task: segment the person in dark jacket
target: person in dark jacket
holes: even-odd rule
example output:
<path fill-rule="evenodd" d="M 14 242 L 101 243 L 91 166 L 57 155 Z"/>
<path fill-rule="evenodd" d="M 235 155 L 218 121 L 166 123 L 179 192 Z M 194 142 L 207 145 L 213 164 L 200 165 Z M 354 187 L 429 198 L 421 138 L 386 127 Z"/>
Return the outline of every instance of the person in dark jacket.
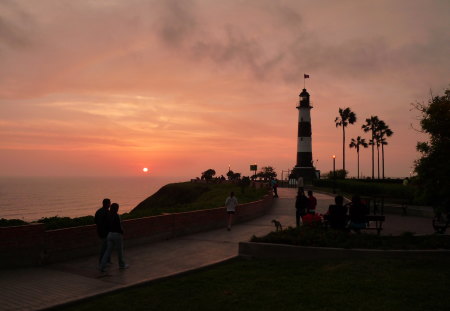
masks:
<path fill-rule="evenodd" d="M 107 248 L 105 253 L 103 256 L 100 269 L 104 273 L 108 261 L 114 248 L 116 249 L 118 257 L 119 269 L 125 269 L 129 267 L 125 262 L 123 256 L 123 230 L 121 220 L 118 214 L 119 204 L 115 203 L 112 203 L 110 209 L 107 219 L 108 228 L 107 243 Z"/>
<path fill-rule="evenodd" d="M 369 211 L 366 205 L 363 203 L 358 195 L 356 195 L 352 197 L 352 202 L 348 204 L 349 208 L 349 217 L 350 219 L 349 228 L 353 230 L 359 234 L 360 230 L 366 228 L 367 225 L 365 216 L 369 214 Z"/>
<path fill-rule="evenodd" d="M 104 198 L 102 203 L 102 207 L 96 211 L 95 216 L 95 222 L 97 230 L 98 237 L 100 238 L 101 242 L 100 248 L 99 265 L 100 265 L 104 254 L 105 254 L 107 247 L 107 233 L 108 235 L 107 219 L 111 203 L 110 199 L 106 198 Z M 108 260 L 109 262 L 109 257 Z"/>
<path fill-rule="evenodd" d="M 347 225 L 348 219 L 347 213 L 348 209 L 347 207 L 343 205 L 344 199 L 342 196 L 339 195 L 335 197 L 335 203 L 334 205 L 330 205 L 328 211 L 328 220 L 331 228 L 336 229 L 345 229 L 346 225 Z"/>
<path fill-rule="evenodd" d="M 315 196 L 314 198 L 313 192 L 312 190 L 308 190 L 308 199 L 309 201 L 307 213 L 309 214 L 313 214 L 314 215 L 316 210 L 317 204 L 317 200 Z"/>
<path fill-rule="evenodd" d="M 307 209 L 309 205 L 309 201 L 305 194 L 303 190 L 299 188 L 298 190 L 298 194 L 296 198 L 295 206 L 296 210 L 296 222 L 297 228 L 300 224 L 301 217 L 305 216 L 307 212 Z"/>

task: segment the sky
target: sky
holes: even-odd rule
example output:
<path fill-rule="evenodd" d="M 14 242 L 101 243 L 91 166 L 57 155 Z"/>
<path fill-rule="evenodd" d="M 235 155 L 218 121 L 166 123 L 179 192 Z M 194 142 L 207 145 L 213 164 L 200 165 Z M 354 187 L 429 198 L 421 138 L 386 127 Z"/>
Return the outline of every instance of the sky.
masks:
<path fill-rule="evenodd" d="M 346 144 L 359 135 L 368 139 L 369 135 L 361 130 L 366 118 L 375 115 L 386 122 L 394 133 L 385 149 L 385 174 L 389 177 L 408 177 L 420 155 L 415 149 L 417 142 L 428 138 L 418 131 L 417 111 L 411 110 L 411 103 L 427 103 L 431 96 L 441 95 L 450 85 L 450 0 L 311 1 L 223 0 L 0 0 L 0 176 L 135 176 L 146 174 L 194 179 L 210 167 L 224 176 L 229 169 L 250 176 L 249 164 L 274 167 L 280 177 L 295 166 L 297 150 L 298 96 L 304 85 L 303 74 L 309 74 L 306 84 L 313 106 L 311 113 L 313 159 L 317 168 L 323 173 L 332 169 L 332 155 L 336 154 L 336 169 L 342 168 L 342 130 L 334 124 L 339 108 L 349 107 L 356 113 L 357 122 L 346 129 Z M 371 176 L 371 149 L 360 151 L 362 176 Z M 351 177 L 356 175 L 356 150 L 346 148 L 346 167 Z"/>

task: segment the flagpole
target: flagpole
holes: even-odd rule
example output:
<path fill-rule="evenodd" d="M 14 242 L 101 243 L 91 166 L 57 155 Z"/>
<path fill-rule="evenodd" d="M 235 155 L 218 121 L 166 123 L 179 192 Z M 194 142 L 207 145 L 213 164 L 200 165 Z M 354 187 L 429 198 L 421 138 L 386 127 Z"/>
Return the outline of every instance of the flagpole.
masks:
<path fill-rule="evenodd" d="M 306 89 L 306 83 L 305 81 L 308 77 L 309 79 L 309 74 L 304 74 L 304 89 Z"/>

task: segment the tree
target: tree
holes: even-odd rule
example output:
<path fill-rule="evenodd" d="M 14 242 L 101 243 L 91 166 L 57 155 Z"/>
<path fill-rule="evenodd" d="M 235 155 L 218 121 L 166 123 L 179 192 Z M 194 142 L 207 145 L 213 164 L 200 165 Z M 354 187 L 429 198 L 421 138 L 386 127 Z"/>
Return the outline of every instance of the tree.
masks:
<path fill-rule="evenodd" d="M 428 202 L 432 204 L 439 204 L 445 200 L 449 201 L 450 177 L 450 163 L 449 159 L 450 143 L 450 89 L 447 89 L 444 96 L 437 96 L 431 99 L 427 105 L 418 103 L 413 105 L 421 114 L 421 118 L 420 122 L 421 128 L 421 132 L 428 134 L 430 138 L 428 142 L 418 142 L 417 149 L 423 156 L 415 162 L 415 171 L 417 174 L 420 188 Z"/>
<path fill-rule="evenodd" d="M 251 183 L 250 177 L 246 176 L 243 176 L 241 180 L 240 178 L 239 184 L 241 187 L 241 193 L 245 194 L 245 189 L 249 187 Z"/>
<path fill-rule="evenodd" d="M 377 116 L 370 116 L 372 117 L 366 119 L 366 124 L 362 124 L 362 129 L 366 132 L 371 132 L 371 137 L 372 137 L 369 143 L 372 147 L 372 179 L 374 179 L 374 146 L 376 143 L 376 134 L 378 126 L 379 120 Z"/>
<path fill-rule="evenodd" d="M 384 146 L 388 144 L 386 138 L 387 137 L 391 137 L 394 133 L 384 121 L 380 120 L 378 125 L 377 134 L 377 142 L 378 142 L 377 146 L 381 144 L 382 154 L 382 179 L 385 179 L 384 160 Z"/>
<path fill-rule="evenodd" d="M 269 166 L 265 167 L 262 167 L 260 172 L 256 175 L 259 177 L 265 179 L 263 180 L 267 180 L 271 178 L 276 178 L 277 174 L 274 169 L 273 167 Z"/>
<path fill-rule="evenodd" d="M 377 150 L 377 179 L 380 179 L 380 139 L 378 135 L 378 130 L 375 134 L 375 140 L 374 140 Z"/>
<path fill-rule="evenodd" d="M 357 118 L 355 113 L 351 111 L 352 110 L 348 107 L 344 109 L 340 108 L 339 109 L 339 115 L 335 120 L 336 127 L 342 126 L 343 136 L 343 169 L 345 172 L 345 128 L 349 125 L 347 124 L 352 124 L 356 122 Z"/>
<path fill-rule="evenodd" d="M 334 171 L 330 171 L 324 175 L 326 178 L 331 179 L 345 179 L 347 177 L 348 173 L 348 171 L 340 170 L 336 170 Z"/>
<path fill-rule="evenodd" d="M 204 180 L 208 181 L 212 180 L 212 179 L 215 175 L 216 174 L 215 170 L 211 169 L 209 169 L 203 172 L 202 173 L 201 179 Z"/>
<path fill-rule="evenodd" d="M 359 136 L 358 135 L 356 139 L 352 138 L 351 141 L 351 143 L 349 145 L 350 148 L 355 148 L 357 152 L 357 176 L 358 180 L 360 176 L 359 172 L 359 170 L 360 164 L 359 166 L 360 160 L 359 162 L 360 158 L 359 156 L 360 146 L 361 146 L 365 148 L 369 147 L 364 138 L 362 138 Z"/>
<path fill-rule="evenodd" d="M 228 179 L 228 180 L 233 181 L 239 180 L 241 177 L 241 173 L 236 173 L 231 170 L 229 170 L 226 175 L 227 175 Z"/>

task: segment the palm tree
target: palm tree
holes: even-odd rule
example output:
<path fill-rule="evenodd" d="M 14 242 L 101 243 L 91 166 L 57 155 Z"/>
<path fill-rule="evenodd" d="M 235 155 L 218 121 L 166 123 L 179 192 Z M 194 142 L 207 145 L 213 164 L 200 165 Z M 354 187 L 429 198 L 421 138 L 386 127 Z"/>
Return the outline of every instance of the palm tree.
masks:
<path fill-rule="evenodd" d="M 348 107 L 344 109 L 340 108 L 339 109 L 339 115 L 335 120 L 336 127 L 342 126 L 343 134 L 343 169 L 345 172 L 345 127 L 349 126 L 348 125 L 348 124 L 352 124 L 356 122 L 357 118 L 355 113 L 351 111 L 352 110 Z"/>
<path fill-rule="evenodd" d="M 372 139 L 369 140 L 369 145 L 372 146 L 372 179 L 374 179 L 374 147 L 376 144 L 376 138 Z"/>
<path fill-rule="evenodd" d="M 366 119 L 366 124 L 362 124 L 362 129 L 366 132 L 371 132 L 371 137 L 372 137 L 369 143 L 372 147 L 372 179 L 374 179 L 374 146 L 376 142 L 376 134 L 379 121 L 380 121 L 377 116 L 370 116 L 372 117 Z"/>
<path fill-rule="evenodd" d="M 382 151 L 382 179 L 385 179 L 384 170 L 384 145 L 387 145 L 388 144 L 386 138 L 384 137 L 380 137 L 380 143 Z"/>
<path fill-rule="evenodd" d="M 375 134 L 375 140 L 374 142 L 376 146 L 377 150 L 377 179 L 380 179 L 380 142 L 381 136 L 380 138 L 378 130 Z"/>
<path fill-rule="evenodd" d="M 359 154 L 360 146 L 367 148 L 368 146 L 364 138 L 362 138 L 359 136 L 358 135 L 356 139 L 352 138 L 351 141 L 351 143 L 349 145 L 350 148 L 355 148 L 357 152 L 357 178 L 359 179 L 360 176 L 359 171 L 359 162 L 360 164 L 359 158 L 360 160 Z"/>
<path fill-rule="evenodd" d="M 378 135 L 379 144 L 381 145 L 382 153 L 382 176 L 383 180 L 385 178 L 384 169 L 384 145 L 387 145 L 386 137 L 389 137 L 393 135 L 393 133 L 394 133 L 384 121 L 380 120 L 378 126 Z"/>

